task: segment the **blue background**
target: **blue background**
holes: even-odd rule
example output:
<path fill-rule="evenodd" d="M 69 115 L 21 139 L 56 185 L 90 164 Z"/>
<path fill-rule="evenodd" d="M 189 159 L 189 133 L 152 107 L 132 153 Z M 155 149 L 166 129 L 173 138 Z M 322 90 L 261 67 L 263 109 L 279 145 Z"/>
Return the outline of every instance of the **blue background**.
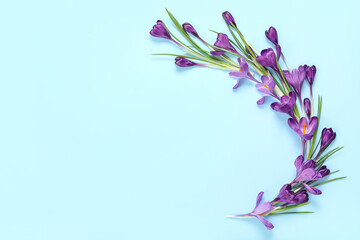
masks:
<path fill-rule="evenodd" d="M 88 239 L 165 240 L 306 239 L 346 239 L 357 235 L 359 166 L 359 117 L 357 100 L 360 86 L 358 74 L 360 6 L 358 1 L 182 1 L 13 1 L 0 1 L 0 102 L 1 106 L 0 133 L 0 240 L 83 240 Z M 263 33 L 270 25 L 277 28 L 281 46 L 292 68 L 302 64 L 316 64 L 318 71 L 315 82 L 315 93 L 324 96 L 322 127 L 332 127 L 339 134 L 334 145 L 344 145 L 345 149 L 328 161 L 327 166 L 333 170 L 341 169 L 337 176 L 348 175 L 348 179 L 320 187 L 324 195 L 311 197 L 311 204 L 301 209 L 317 213 L 305 215 L 274 216 L 268 218 L 276 227 L 271 232 L 255 219 L 226 219 L 227 214 L 246 213 L 252 211 L 258 191 L 265 191 L 264 200 L 272 200 L 282 185 L 294 177 L 293 161 L 300 151 L 299 138 L 286 126 L 287 117 L 270 110 L 268 101 L 260 107 L 255 104 L 260 97 L 251 83 L 245 81 L 237 91 L 231 90 L 236 81 L 228 77 L 227 72 L 203 68 L 180 69 L 174 65 L 172 58 L 151 56 L 150 53 L 181 52 L 168 41 L 150 38 L 149 31 L 157 19 L 162 19 L 173 29 L 165 10 L 166 6 L 181 22 L 190 21 L 202 37 L 213 43 L 217 36 L 207 30 L 227 31 L 220 13 L 226 10 L 231 11 L 245 36 L 259 50 L 270 46 Z"/>

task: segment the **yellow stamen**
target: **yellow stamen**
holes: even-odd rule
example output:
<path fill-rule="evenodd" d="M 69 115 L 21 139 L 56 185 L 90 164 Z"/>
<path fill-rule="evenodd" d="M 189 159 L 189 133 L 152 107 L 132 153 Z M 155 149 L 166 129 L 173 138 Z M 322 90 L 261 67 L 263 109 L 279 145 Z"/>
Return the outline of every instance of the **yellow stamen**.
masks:
<path fill-rule="evenodd" d="M 268 86 L 265 84 L 264 83 L 264 87 L 268 89 L 269 90 Z"/>
<path fill-rule="evenodd" d="M 280 104 L 283 105 L 283 103 Z"/>
<path fill-rule="evenodd" d="M 304 123 L 303 126 L 303 133 L 305 136 L 305 131 L 307 124 Z"/>
<path fill-rule="evenodd" d="M 240 73 L 241 71 L 241 69 L 239 68 Z"/>

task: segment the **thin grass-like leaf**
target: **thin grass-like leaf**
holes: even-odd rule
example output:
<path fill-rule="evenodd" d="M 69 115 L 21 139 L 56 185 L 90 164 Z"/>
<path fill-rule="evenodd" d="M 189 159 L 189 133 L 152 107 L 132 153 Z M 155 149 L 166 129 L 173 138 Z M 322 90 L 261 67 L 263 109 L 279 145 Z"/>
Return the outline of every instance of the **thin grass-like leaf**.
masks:
<path fill-rule="evenodd" d="M 310 203 L 311 202 L 307 202 L 300 204 L 296 205 L 281 207 L 272 211 L 271 212 L 271 213 L 275 213 L 284 211 L 295 208 L 299 207 L 304 206 Z"/>
<path fill-rule="evenodd" d="M 320 183 L 318 183 L 312 186 L 315 187 L 316 187 L 327 183 L 343 179 L 347 178 L 347 176 L 343 176 L 343 177 L 334 178 Z"/>
<path fill-rule="evenodd" d="M 318 119 L 318 124 L 316 130 L 315 130 L 313 138 L 312 138 L 310 151 L 309 153 L 311 156 L 312 157 L 315 151 L 313 151 L 314 145 L 316 140 L 317 134 L 319 128 L 320 122 L 321 113 L 322 109 L 322 98 L 319 94 L 318 99 L 318 111 L 317 115 Z M 320 139 L 319 140 L 320 142 Z M 319 145 L 319 142 L 318 143 Z"/>
<path fill-rule="evenodd" d="M 268 215 L 275 215 L 290 214 L 294 214 L 309 213 L 315 213 L 311 211 L 301 211 L 299 212 L 285 212 L 271 213 Z"/>

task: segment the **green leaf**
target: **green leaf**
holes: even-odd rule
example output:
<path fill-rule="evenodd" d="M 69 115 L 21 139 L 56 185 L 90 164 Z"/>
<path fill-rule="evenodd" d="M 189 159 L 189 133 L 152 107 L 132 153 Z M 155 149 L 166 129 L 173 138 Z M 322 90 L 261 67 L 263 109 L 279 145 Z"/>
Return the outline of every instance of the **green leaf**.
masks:
<path fill-rule="evenodd" d="M 327 183 L 343 179 L 347 178 L 347 176 L 343 176 L 343 177 L 334 178 L 320 183 L 318 183 L 312 186 L 315 187 L 316 187 Z"/>
<path fill-rule="evenodd" d="M 192 45 L 195 48 L 201 53 L 202 53 L 206 56 L 210 58 L 212 58 L 212 55 L 208 54 L 210 53 L 206 51 L 199 47 L 192 39 L 183 28 L 182 26 L 172 14 L 166 9 L 167 12 L 170 18 L 174 24 L 175 26 L 178 30 Z M 172 34 L 171 34 L 174 38 L 185 46 L 187 46 L 184 44 L 177 38 Z"/>
<path fill-rule="evenodd" d="M 311 211 L 301 211 L 299 212 L 285 212 L 271 213 L 268 215 L 274 215 L 289 214 L 295 214 L 310 213 L 315 213 Z"/>
<path fill-rule="evenodd" d="M 318 99 L 318 111 L 317 115 L 318 119 L 318 124 L 313 137 L 311 143 L 311 147 L 309 153 L 311 159 L 312 157 L 315 152 L 314 150 L 313 152 L 314 145 L 316 140 L 317 134 L 319 128 L 320 122 L 321 113 L 322 109 L 322 98 L 319 94 Z M 320 138 L 319 141 L 317 145 L 317 147 L 320 142 Z"/>
<path fill-rule="evenodd" d="M 318 158 L 317 165 L 317 169 L 319 169 L 327 159 L 337 152 L 344 148 L 343 145 L 342 147 L 338 147 L 334 149 L 333 149 L 328 152 L 322 157 L 319 160 Z"/>
<path fill-rule="evenodd" d="M 213 64 L 219 66 L 223 68 L 226 68 L 227 66 L 220 63 L 222 62 L 217 62 L 206 59 L 194 57 L 195 56 L 190 56 L 178 54 L 173 54 L 161 53 L 159 54 L 152 54 L 150 55 L 159 56 L 169 56 L 182 57 L 194 60 L 202 61 L 204 62 Z"/>
<path fill-rule="evenodd" d="M 305 203 L 294 205 L 289 206 L 281 207 L 275 210 L 271 211 L 271 213 L 275 213 L 284 211 L 295 208 L 299 207 L 304 206 L 310 203 L 311 202 L 305 202 Z"/>

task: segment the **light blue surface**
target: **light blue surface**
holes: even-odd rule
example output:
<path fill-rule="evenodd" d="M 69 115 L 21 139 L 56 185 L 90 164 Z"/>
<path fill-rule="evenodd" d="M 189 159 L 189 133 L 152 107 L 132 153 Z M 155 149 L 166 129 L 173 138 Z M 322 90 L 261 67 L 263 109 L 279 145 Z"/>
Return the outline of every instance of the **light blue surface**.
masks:
<path fill-rule="evenodd" d="M 1 104 L 0 199 L 0 240 L 105 240 L 110 239 L 133 240 L 155 240 L 320 239 L 348 239 L 358 235 L 359 165 L 359 132 L 358 95 L 360 87 L 358 73 L 360 6 L 358 1 L 165 1 L 2 1 L 0 5 L 0 100 Z M 273 216 L 268 218 L 276 227 L 270 233 L 255 219 L 230 220 L 224 217 L 229 214 L 245 213 L 252 210 L 258 191 L 265 191 L 264 200 L 271 200 L 282 185 L 292 179 L 294 173 L 293 162 L 300 150 L 299 140 L 286 124 L 286 117 L 271 110 L 268 102 L 259 108 L 256 103 L 260 96 L 250 83 L 243 83 L 237 91 L 232 90 L 235 81 L 227 76 L 226 72 L 200 68 L 178 69 L 171 58 L 151 57 L 151 53 L 179 51 L 168 42 L 151 38 L 148 33 L 157 19 L 162 19 L 171 26 L 164 7 L 169 8 L 179 20 L 191 22 L 202 36 L 214 43 L 216 36 L 207 29 L 225 31 L 226 27 L 221 17 L 222 10 L 231 10 L 242 31 L 258 50 L 270 46 L 263 33 L 271 24 L 277 28 L 282 48 L 292 67 L 302 64 L 316 64 L 318 70 L 314 92 L 324 96 L 322 127 L 333 127 L 338 134 L 335 145 L 345 145 L 345 149 L 326 164 L 333 170 L 342 169 L 338 176 L 349 175 L 349 179 L 322 187 L 324 195 L 311 197 L 312 203 L 301 210 L 317 211 L 308 215 Z"/>

